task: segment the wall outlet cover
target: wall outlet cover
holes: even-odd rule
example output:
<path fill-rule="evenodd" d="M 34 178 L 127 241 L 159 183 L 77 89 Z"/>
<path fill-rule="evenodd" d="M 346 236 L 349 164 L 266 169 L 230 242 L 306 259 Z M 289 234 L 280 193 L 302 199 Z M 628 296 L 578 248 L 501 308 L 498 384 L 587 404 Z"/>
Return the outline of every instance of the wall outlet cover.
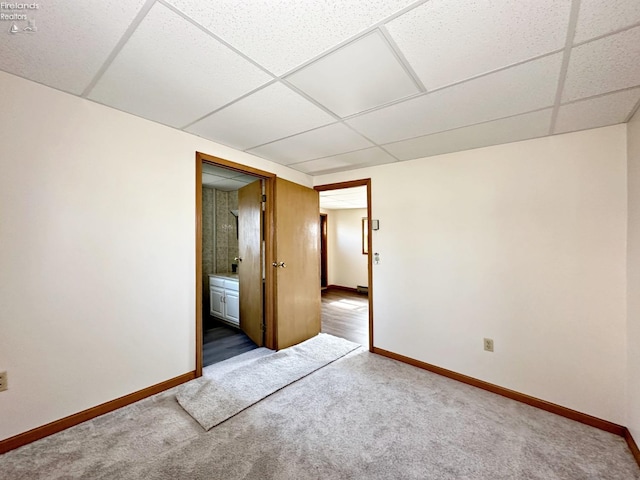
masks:
<path fill-rule="evenodd" d="M 486 351 L 493 352 L 494 350 L 494 343 L 493 339 L 485 338 L 484 339 L 484 350 Z"/>

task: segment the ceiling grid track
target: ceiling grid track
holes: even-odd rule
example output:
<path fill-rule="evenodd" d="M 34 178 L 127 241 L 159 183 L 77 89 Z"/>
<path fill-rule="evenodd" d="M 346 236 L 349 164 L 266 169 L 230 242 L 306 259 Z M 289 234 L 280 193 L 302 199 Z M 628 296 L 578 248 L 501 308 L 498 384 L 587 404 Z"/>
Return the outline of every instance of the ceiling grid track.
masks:
<path fill-rule="evenodd" d="M 296 166 L 304 164 L 310 162 L 327 158 L 330 158 L 336 155 L 327 155 L 329 156 L 317 157 L 319 158 L 310 159 L 298 162 L 287 164 L 287 166 Z M 367 150 L 374 147 L 369 146 L 367 147 L 361 148 L 347 152 L 343 152 L 345 153 L 343 154 L 354 153 Z"/>
<path fill-rule="evenodd" d="M 156 0 L 161 4 L 203 32 L 222 44 L 241 57 L 266 74 L 275 79 L 279 78 L 276 75 L 232 45 L 221 37 L 217 35 L 172 5 L 164 0 Z"/>
<path fill-rule="evenodd" d="M 342 119 L 347 121 L 353 118 L 387 108 L 388 107 L 399 104 L 451 88 L 500 72 L 554 55 L 563 51 L 565 49 L 559 49 L 553 51 L 517 62 L 467 78 L 439 87 L 427 91 L 421 92 L 383 104 L 345 117 Z"/>
<path fill-rule="evenodd" d="M 316 56 L 302 63 L 281 75 L 282 78 L 289 76 L 338 50 L 366 36 L 375 30 L 382 26 L 429 1 L 430 0 L 419 0 L 391 15 L 390 15 L 357 33 L 340 42 Z"/>
<path fill-rule="evenodd" d="M 393 155 L 385 149 L 382 145 L 377 142 L 373 141 L 372 139 L 360 132 L 355 128 L 348 124 L 343 122 L 344 125 L 356 133 L 360 135 L 375 146 L 379 148 L 389 155 L 397 161 L 400 160 L 394 155 Z"/>
<path fill-rule="evenodd" d="M 548 106 L 547 106 L 524 112 L 493 119 L 483 121 L 438 131 L 423 135 L 420 135 L 404 138 L 400 140 L 390 142 L 379 145 L 382 147 L 394 144 L 417 139 L 454 131 L 498 121 L 503 120 L 514 118 L 521 116 L 543 111 L 553 107 Z"/>
<path fill-rule="evenodd" d="M 148 14 L 152 7 L 156 4 L 156 0 L 147 0 L 129 26 L 107 58 L 89 84 L 85 89 L 80 96 L 84 98 L 88 96 L 121 51 L 124 47 L 140 24 Z"/>
<path fill-rule="evenodd" d="M 575 99 L 561 103 L 561 106 L 566 106 L 585 101 L 592 100 L 607 96 L 625 92 L 633 90 L 640 88 L 640 86 L 636 85 L 634 86 L 628 87 L 616 90 L 610 91 L 605 92 L 589 96 Z"/>
<path fill-rule="evenodd" d="M 37 35 L 8 35 L 10 49 L 0 59 L 0 70 L 81 98 L 314 175 L 343 171 L 629 122 L 640 108 L 640 69 L 637 58 L 640 35 L 640 9 L 636 0 L 597 1 L 589 0 L 539 0 L 527 5 L 509 0 L 477 0 L 474 10 L 456 2 L 420 0 L 350 0 L 307 0 L 290 4 L 257 2 L 239 9 L 234 2 L 209 3 L 196 0 L 133 0 L 116 9 L 93 2 L 39 9 Z"/>
<path fill-rule="evenodd" d="M 427 89 L 398 46 L 393 38 L 392 38 L 385 25 L 381 25 L 378 29 L 393 54 L 399 62 L 407 74 L 412 80 L 417 88 L 422 92 L 427 92 Z"/>
<path fill-rule="evenodd" d="M 575 43 L 572 47 L 579 47 L 611 36 L 616 35 L 635 28 L 640 26 L 640 22 L 637 22 L 630 25 L 621 28 L 615 29 L 604 34 L 599 35 L 592 38 Z"/>
<path fill-rule="evenodd" d="M 634 116 L 640 109 L 640 99 L 639 99 L 636 104 L 631 110 L 630 112 L 625 119 L 624 123 L 627 123 L 631 121 L 631 120 Z"/>
<path fill-rule="evenodd" d="M 343 122 L 338 121 L 323 125 L 315 127 L 296 133 L 281 137 L 249 148 L 242 150 L 251 154 L 250 150 L 261 148 L 275 143 L 281 141 L 285 140 L 301 135 L 334 125 L 342 123 Z"/>
<path fill-rule="evenodd" d="M 552 135 L 555 130 L 557 118 L 561 102 L 565 82 L 571 55 L 571 51 L 573 47 L 573 40 L 575 36 L 576 29 L 580 7 L 580 0 L 573 0 L 569 19 L 569 23 L 566 40 L 563 59 L 559 77 L 555 100 L 548 134 Z"/>
<path fill-rule="evenodd" d="M 280 83 L 291 90 L 304 98 L 311 103 L 322 110 L 326 113 L 331 116 L 337 121 L 341 121 L 342 119 L 341 117 L 327 107 L 323 105 L 312 97 L 298 88 L 285 79 L 280 79 Z"/>
<path fill-rule="evenodd" d="M 259 86 L 255 88 L 235 99 L 225 104 L 202 116 L 180 128 L 180 130 L 185 130 L 195 124 L 211 116 L 220 111 L 225 109 L 242 100 L 278 82 L 276 78 L 264 84 Z"/>

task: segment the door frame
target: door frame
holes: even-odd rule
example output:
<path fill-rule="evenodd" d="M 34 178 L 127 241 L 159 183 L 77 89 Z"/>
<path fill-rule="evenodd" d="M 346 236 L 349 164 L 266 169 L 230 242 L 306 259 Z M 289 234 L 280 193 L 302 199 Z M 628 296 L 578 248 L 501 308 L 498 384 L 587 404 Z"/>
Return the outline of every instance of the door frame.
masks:
<path fill-rule="evenodd" d="M 361 186 L 366 186 L 367 192 L 367 200 L 368 246 L 367 262 L 368 268 L 368 300 L 369 322 L 369 351 L 373 351 L 374 346 L 373 327 L 374 316 L 373 315 L 373 277 L 372 260 L 373 256 L 372 249 L 372 234 L 371 201 L 371 178 L 336 183 L 313 186 L 318 192 L 325 191 L 349 188 Z"/>
<path fill-rule="evenodd" d="M 195 159 L 195 219 L 196 227 L 195 244 L 196 310 L 195 315 L 196 365 L 195 372 L 196 378 L 202 376 L 203 362 L 203 300 L 202 257 L 202 167 L 203 163 L 254 176 L 265 180 L 265 191 L 266 197 L 264 217 L 265 251 L 265 265 L 271 265 L 275 260 L 275 252 L 274 231 L 275 227 L 274 208 L 274 187 L 276 175 L 270 172 L 264 171 L 200 152 L 196 152 Z M 275 349 L 276 316 L 275 311 L 275 276 L 273 269 L 265 268 L 264 316 L 265 330 L 264 344 L 266 348 Z"/>
<path fill-rule="evenodd" d="M 326 289 L 328 286 L 328 260 L 327 256 L 328 246 L 327 230 L 328 226 L 328 214 L 320 213 L 320 258 L 321 266 L 320 264 L 321 278 L 321 289 Z M 325 284 L 323 285 L 322 281 L 324 278 Z"/>

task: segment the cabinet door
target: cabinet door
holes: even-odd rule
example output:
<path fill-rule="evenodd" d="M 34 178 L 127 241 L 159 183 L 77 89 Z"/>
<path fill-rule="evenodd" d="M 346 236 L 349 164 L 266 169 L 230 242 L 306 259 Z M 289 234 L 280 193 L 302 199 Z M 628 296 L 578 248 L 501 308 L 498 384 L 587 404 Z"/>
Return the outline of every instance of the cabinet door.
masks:
<path fill-rule="evenodd" d="M 224 318 L 224 289 L 214 286 L 210 286 L 210 314 L 220 318 Z"/>
<path fill-rule="evenodd" d="M 225 290 L 225 319 L 231 323 L 239 326 L 240 308 L 239 295 L 237 291 Z"/>

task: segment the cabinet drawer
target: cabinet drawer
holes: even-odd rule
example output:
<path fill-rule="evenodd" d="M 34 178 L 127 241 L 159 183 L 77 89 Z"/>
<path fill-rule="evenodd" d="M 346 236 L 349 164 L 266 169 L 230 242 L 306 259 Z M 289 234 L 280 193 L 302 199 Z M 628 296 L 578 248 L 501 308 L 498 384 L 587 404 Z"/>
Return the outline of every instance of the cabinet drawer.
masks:
<path fill-rule="evenodd" d="M 226 290 L 239 291 L 239 282 L 235 280 L 224 280 L 224 287 Z"/>
<path fill-rule="evenodd" d="M 213 276 L 209 276 L 209 283 L 210 287 L 213 286 L 224 288 L 224 286 L 225 280 L 222 278 Z"/>

